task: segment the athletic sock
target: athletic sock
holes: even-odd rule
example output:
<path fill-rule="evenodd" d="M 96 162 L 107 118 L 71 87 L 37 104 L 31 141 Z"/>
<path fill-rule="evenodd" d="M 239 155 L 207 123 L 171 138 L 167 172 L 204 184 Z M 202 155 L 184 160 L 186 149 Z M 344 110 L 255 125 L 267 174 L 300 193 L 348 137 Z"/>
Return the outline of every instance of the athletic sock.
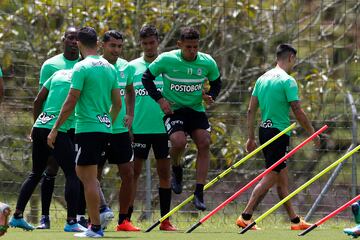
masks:
<path fill-rule="evenodd" d="M 118 224 L 122 224 L 125 219 L 127 219 L 128 214 L 123 214 L 119 213 L 118 217 L 119 215 Z"/>
<path fill-rule="evenodd" d="M 196 184 L 195 192 L 194 193 L 198 198 L 199 200 L 203 202 L 203 192 L 204 184 Z"/>
<path fill-rule="evenodd" d="M 296 217 L 292 219 L 291 220 L 292 223 L 296 224 L 300 223 L 300 219 L 298 215 L 297 217 Z"/>
<path fill-rule="evenodd" d="M 91 230 L 94 232 L 99 232 L 97 231 L 101 230 L 101 225 L 96 225 L 92 224 L 91 226 Z"/>
<path fill-rule="evenodd" d="M 131 219 L 134 207 L 133 206 L 129 206 L 128 211 L 127 217 L 129 220 L 130 222 Z"/>
<path fill-rule="evenodd" d="M 160 205 L 160 209 L 161 217 L 162 217 L 167 214 L 170 210 L 171 200 L 171 188 L 159 188 L 158 191 L 159 191 Z"/>
<path fill-rule="evenodd" d="M 14 213 L 14 215 L 13 215 L 15 219 L 18 219 L 23 218 L 23 213 L 21 212 L 19 213 Z"/>
<path fill-rule="evenodd" d="M 251 219 L 252 218 L 252 214 L 243 213 L 241 214 L 243 219 L 247 221 Z"/>

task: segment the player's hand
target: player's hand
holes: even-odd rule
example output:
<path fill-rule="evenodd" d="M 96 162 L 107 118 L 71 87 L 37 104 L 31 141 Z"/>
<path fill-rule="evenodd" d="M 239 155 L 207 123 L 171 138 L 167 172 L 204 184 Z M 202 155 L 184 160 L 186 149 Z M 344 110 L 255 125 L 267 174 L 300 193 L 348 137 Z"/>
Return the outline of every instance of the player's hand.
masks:
<path fill-rule="evenodd" d="M 29 141 L 32 142 L 33 141 L 32 137 L 33 129 L 32 127 L 31 130 L 28 136 Z"/>
<path fill-rule="evenodd" d="M 173 114 L 173 111 L 171 110 L 171 106 L 169 102 L 164 98 L 162 98 L 157 101 L 160 106 L 161 110 L 166 114 L 164 115 Z"/>
<path fill-rule="evenodd" d="M 320 138 L 321 137 L 317 136 L 313 139 L 314 144 L 317 149 L 320 149 L 321 145 Z"/>
<path fill-rule="evenodd" d="M 250 153 L 250 152 L 254 151 L 257 147 L 257 145 L 255 139 L 248 139 L 246 143 L 246 152 Z"/>
<path fill-rule="evenodd" d="M 208 106 L 209 105 L 210 105 L 214 103 L 214 101 L 212 97 L 212 96 L 209 95 L 205 93 L 204 89 L 202 92 L 202 98 Z"/>
<path fill-rule="evenodd" d="M 47 138 L 47 143 L 50 148 L 54 149 L 54 145 L 58 132 L 59 131 L 55 129 L 51 129 L 51 130 Z"/>
<path fill-rule="evenodd" d="M 133 116 L 129 115 L 125 115 L 124 120 L 124 125 L 130 130 L 132 126 L 133 118 Z"/>

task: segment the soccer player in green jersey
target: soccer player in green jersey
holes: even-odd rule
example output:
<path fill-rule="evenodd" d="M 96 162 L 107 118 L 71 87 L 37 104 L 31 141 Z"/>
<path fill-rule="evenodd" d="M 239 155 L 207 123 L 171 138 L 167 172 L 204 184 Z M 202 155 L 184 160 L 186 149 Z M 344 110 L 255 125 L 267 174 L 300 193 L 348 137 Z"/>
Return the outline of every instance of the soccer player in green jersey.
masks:
<path fill-rule="evenodd" d="M 171 201 L 170 166 L 168 137 L 162 119 L 164 115 L 159 106 L 148 94 L 141 81 L 142 76 L 149 64 L 155 60 L 158 55 L 159 37 L 157 29 L 151 25 L 146 25 L 140 29 L 140 45 L 143 52 L 142 56 L 130 62 L 131 74 L 134 84 L 136 96 L 135 109 L 135 115 L 132 130 L 134 138 L 134 142 L 133 146 L 135 159 L 134 160 L 134 183 L 136 192 L 138 182 L 142 169 L 143 163 L 148 157 L 151 147 L 155 155 L 157 171 L 159 178 L 159 191 L 160 212 L 162 217 L 170 211 Z M 176 229 L 170 222 L 168 218 L 160 224 L 160 230 L 167 231 L 175 231 Z M 162 77 L 158 76 L 155 80 L 156 88 L 162 91 L 163 85 Z M 133 204 L 129 209 L 128 218 L 131 219 Z M 135 191 L 131 202 L 134 203 Z"/>
<path fill-rule="evenodd" d="M 59 116 L 48 137 L 48 146 L 53 147 L 59 129 L 62 125 L 75 109 L 75 115 L 76 121 L 75 128 L 76 172 L 84 186 L 86 203 L 89 216 L 91 220 L 91 227 L 85 232 L 73 235 L 79 237 L 103 237 L 103 231 L 101 230 L 99 208 L 100 204 L 99 193 L 99 182 L 97 178 L 97 165 L 112 133 L 112 122 L 116 121 L 116 118 L 121 108 L 121 102 L 116 70 L 111 64 L 101 57 L 97 55 L 97 35 L 95 30 L 90 27 L 84 27 L 79 30 L 78 35 L 78 47 L 84 59 L 75 65 L 73 69 L 71 88 Z"/>
<path fill-rule="evenodd" d="M 119 173 L 122 182 L 119 193 L 119 213 L 118 224 L 115 230 L 120 231 L 124 229 L 128 231 L 139 231 L 140 229 L 132 225 L 132 223 L 127 219 L 127 215 L 134 187 L 133 184 L 134 169 L 133 156 L 133 151 L 129 131 L 131 127 L 134 114 L 134 108 L 135 94 L 132 80 L 129 76 L 128 62 L 120 57 L 123 45 L 123 36 L 120 32 L 113 30 L 105 32 L 102 40 L 103 56 L 106 60 L 114 66 L 117 72 L 117 77 L 120 88 L 121 101 L 126 103 L 122 105 L 121 110 L 116 120 L 113 124 L 112 133 L 108 147 L 106 148 L 104 161 L 101 161 L 98 166 L 98 178 L 101 179 L 102 170 L 106 160 L 107 159 L 110 164 L 117 164 Z"/>
<path fill-rule="evenodd" d="M 72 69 L 75 64 L 79 61 L 79 51 L 77 45 L 77 29 L 74 27 L 68 27 L 65 32 L 62 38 L 63 49 L 63 53 L 54 56 L 45 61 L 42 66 L 40 72 L 39 89 L 40 91 L 43 85 L 56 71 L 66 69 Z M 41 184 L 41 195 L 42 215 L 39 226 L 37 226 L 37 229 L 50 229 L 50 223 L 49 210 L 54 189 L 55 180 L 59 167 L 57 162 L 51 155 L 48 160 L 48 166 L 44 172 Z M 83 196 L 78 201 L 79 205 L 78 210 L 79 210 L 78 214 L 85 215 L 85 201 Z M 69 131 L 71 133 L 71 137 L 73 137 L 73 130 L 74 126 L 72 126 Z M 80 194 L 82 196 L 83 189 Z M 81 221 L 85 221 L 84 217 Z"/>
<path fill-rule="evenodd" d="M 0 105 L 4 97 L 4 87 L 3 78 L 3 74 L 1 68 L 0 69 Z"/>
<path fill-rule="evenodd" d="M 38 94 L 34 102 L 34 107 L 33 114 L 35 122 L 32 131 L 32 171 L 21 187 L 14 215 L 9 222 L 10 226 L 22 228 L 26 230 L 31 230 L 34 228 L 24 220 L 23 215 L 24 209 L 37 185 L 41 179 L 47 165 L 47 160 L 51 154 L 63 170 L 66 180 L 65 187 L 65 197 L 67 204 L 67 222 L 64 228 L 65 232 L 81 232 L 86 231 L 86 228 L 77 223 L 76 217 L 79 194 L 79 181 L 75 171 L 75 155 L 74 146 L 67 132 L 71 125 L 73 120 L 73 116 L 60 128 L 56 143 L 53 150 L 48 147 L 47 143 L 47 137 L 57 118 L 60 112 L 61 107 L 70 89 L 72 70 L 59 70 L 52 75 L 44 84 L 41 90 Z"/>
<path fill-rule="evenodd" d="M 258 107 L 260 107 L 261 115 L 261 123 L 259 129 L 259 140 L 261 145 L 270 139 L 290 125 L 289 112 L 291 108 L 296 118 L 309 135 L 314 133 L 314 129 L 301 107 L 298 94 L 298 87 L 295 79 L 288 74 L 292 69 L 296 61 L 296 55 L 297 51 L 289 44 L 280 44 L 276 50 L 276 59 L 277 63 L 276 67 L 268 71 L 257 79 L 250 101 L 247 115 L 248 133 L 248 139 L 246 145 L 246 150 L 250 152 L 257 148 L 255 140 L 254 128 L 255 116 Z M 239 227 L 245 228 L 251 221 L 253 212 L 258 205 L 272 186 L 276 184 L 278 194 L 281 200 L 289 195 L 288 188 L 288 169 L 285 162 L 283 162 L 261 180 L 256 186 L 251 195 L 248 203 L 236 222 Z M 282 136 L 263 150 L 266 169 L 272 165 L 286 154 L 288 150 L 290 133 Z M 303 230 L 311 226 L 300 218 L 295 212 L 290 201 L 287 201 L 284 205 L 290 218 L 292 230 Z M 318 136 L 314 141 L 318 148 L 320 142 Z M 256 230 L 256 225 L 251 229 Z"/>
<path fill-rule="evenodd" d="M 179 163 L 187 142 L 187 138 L 186 134 L 189 134 L 197 146 L 198 151 L 196 165 L 196 184 L 194 202 L 195 207 L 200 210 L 205 210 L 206 208 L 203 197 L 203 188 L 206 181 L 209 166 L 210 128 L 203 103 L 203 98 L 208 104 L 213 103 L 220 91 L 221 85 L 220 74 L 216 63 L 210 55 L 198 51 L 200 35 L 198 31 L 191 27 L 186 27 L 181 30 L 180 38 L 177 44 L 180 49 L 160 54 L 151 64 L 143 75 L 142 82 L 151 97 L 158 103 L 165 114 L 164 121 L 165 127 L 171 142 L 170 155 L 172 159 L 173 163 Z M 159 75 L 163 75 L 163 91 L 161 92 L 157 89 L 154 83 L 154 79 Z M 181 189 L 180 185 L 181 179 L 177 177 L 178 173 L 175 172 L 175 184 L 172 186 L 175 193 L 180 193 Z M 209 92 L 205 93 L 203 88 L 205 80 L 209 80 L 210 88 Z"/>

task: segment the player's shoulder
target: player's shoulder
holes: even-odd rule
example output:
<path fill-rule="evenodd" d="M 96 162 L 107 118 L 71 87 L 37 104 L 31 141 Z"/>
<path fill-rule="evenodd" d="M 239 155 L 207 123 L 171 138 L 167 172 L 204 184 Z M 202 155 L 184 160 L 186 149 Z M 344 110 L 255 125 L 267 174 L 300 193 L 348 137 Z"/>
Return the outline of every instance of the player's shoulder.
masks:
<path fill-rule="evenodd" d="M 63 59 L 63 55 L 62 53 L 57 55 L 56 55 L 46 60 L 45 61 L 42 66 L 44 67 L 49 66 L 55 65 L 56 64 Z"/>
<path fill-rule="evenodd" d="M 176 59 L 180 57 L 181 56 L 180 51 L 182 50 L 178 49 L 174 49 L 176 50 L 173 50 L 166 52 L 161 53 L 158 57 L 160 59 L 168 60 L 171 59 Z"/>
<path fill-rule="evenodd" d="M 118 67 L 122 67 L 127 66 L 129 62 L 127 60 L 120 58 L 118 58 L 116 64 Z"/>
<path fill-rule="evenodd" d="M 132 66 L 136 66 L 138 64 L 143 64 L 144 63 L 145 65 L 145 62 L 143 58 L 144 57 L 140 57 L 135 59 L 134 59 L 129 62 L 129 65 Z"/>

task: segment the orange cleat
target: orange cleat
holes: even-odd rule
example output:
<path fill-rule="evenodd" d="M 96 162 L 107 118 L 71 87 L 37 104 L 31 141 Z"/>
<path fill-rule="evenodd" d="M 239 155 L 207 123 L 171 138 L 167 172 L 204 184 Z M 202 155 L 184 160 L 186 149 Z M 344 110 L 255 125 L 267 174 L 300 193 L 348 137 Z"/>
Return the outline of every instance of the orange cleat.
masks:
<path fill-rule="evenodd" d="M 296 224 L 295 223 L 291 223 L 291 230 L 305 230 L 311 226 L 313 224 L 308 223 L 304 220 L 301 218 L 300 217 L 300 222 Z"/>
<path fill-rule="evenodd" d="M 165 219 L 162 223 L 161 221 L 161 224 L 159 228 L 160 230 L 165 231 L 177 231 L 176 227 L 175 227 L 170 223 L 169 219 Z"/>
<path fill-rule="evenodd" d="M 245 228 L 254 221 L 250 220 L 244 220 L 241 215 L 240 215 L 236 221 L 236 225 L 241 228 Z M 249 229 L 252 230 L 260 230 L 262 229 L 258 228 L 255 224 L 254 226 Z"/>
<path fill-rule="evenodd" d="M 115 230 L 118 231 L 140 231 L 140 228 L 137 227 L 132 224 L 132 222 L 126 219 L 120 224 L 118 224 Z"/>

